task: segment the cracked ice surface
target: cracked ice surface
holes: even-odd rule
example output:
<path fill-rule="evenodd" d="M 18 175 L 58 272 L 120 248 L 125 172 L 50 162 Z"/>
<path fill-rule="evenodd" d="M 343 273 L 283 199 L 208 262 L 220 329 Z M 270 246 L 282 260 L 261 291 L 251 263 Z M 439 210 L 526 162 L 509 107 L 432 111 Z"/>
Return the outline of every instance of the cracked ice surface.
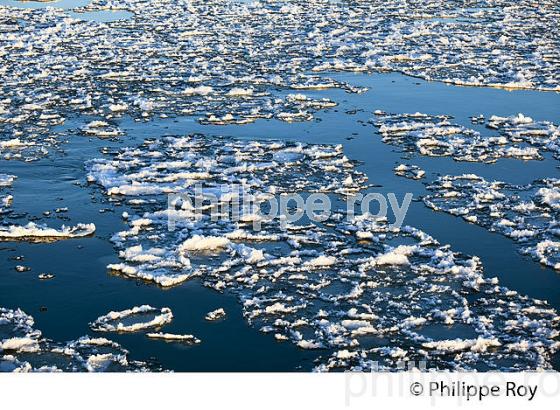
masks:
<path fill-rule="evenodd" d="M 368 214 L 350 218 L 339 208 L 324 222 L 289 223 L 284 230 L 278 218 L 262 222 L 262 230 L 253 230 L 254 213 L 237 223 L 229 220 L 211 221 L 208 208 L 203 217 L 195 216 L 191 208 L 167 209 L 167 198 L 163 193 L 176 192 L 188 193 L 195 181 L 202 182 L 209 191 L 223 193 L 222 202 L 231 197 L 224 185 L 241 182 L 244 193 L 254 197 L 285 192 L 327 192 L 334 198 L 364 189 L 365 180 L 336 146 L 212 139 L 199 136 L 167 137 L 160 141 L 149 140 L 137 148 L 126 148 L 89 164 L 89 180 L 101 185 L 112 202 L 129 205 L 136 214 L 128 217 L 129 229 L 115 234 L 113 240 L 123 262 L 109 268 L 128 277 L 147 279 L 163 286 L 174 285 L 197 275 L 207 287 L 236 295 L 243 307 L 244 316 L 251 325 L 274 336 L 279 341 L 290 341 L 303 349 L 316 349 L 320 354 L 315 369 L 321 371 L 343 369 L 358 370 L 383 369 L 398 370 L 401 360 L 426 361 L 428 368 L 446 369 L 511 370 L 551 368 L 551 356 L 558 348 L 559 314 L 545 302 L 523 296 L 500 285 L 497 279 L 485 277 L 479 258 L 460 254 L 413 227 L 389 228 L 387 223 Z M 170 214 L 182 216 L 173 232 L 168 230 L 167 218 Z"/>
<path fill-rule="evenodd" d="M 105 137 L 119 137 L 118 118 L 127 114 L 139 120 L 156 116 L 192 115 L 209 124 L 248 123 L 260 118 L 275 118 L 287 121 L 311 120 L 315 111 L 334 106 L 334 101 L 306 97 L 298 91 L 338 87 L 352 93 L 364 90 L 323 76 L 330 71 L 396 71 L 423 78 L 456 84 L 549 90 L 558 90 L 560 86 L 559 12 L 555 1 L 519 2 L 504 0 L 469 2 L 450 2 L 441 0 L 332 2 L 326 1 L 258 1 L 247 3 L 233 1 L 117 0 L 94 0 L 91 4 L 75 11 L 128 10 L 134 14 L 130 19 L 104 23 L 74 19 L 61 9 L 22 9 L 0 6 L 0 55 L 3 61 L 0 79 L 0 154 L 6 158 L 30 160 L 37 159 L 59 143 L 60 136 L 50 133 L 51 128 L 79 115 L 86 115 L 107 125 L 82 127 L 83 134 Z"/>
<path fill-rule="evenodd" d="M 47 372 L 66 371 L 70 372 L 125 371 L 143 371 L 156 370 L 141 362 L 133 361 L 128 358 L 128 352 L 116 343 L 104 338 L 92 338 L 87 336 L 65 343 L 55 342 L 44 337 L 40 331 L 34 328 L 34 319 L 21 310 L 13 310 L 0 307 L 0 372 L 6 371 L 21 372 Z"/>
<path fill-rule="evenodd" d="M 497 181 L 488 181 L 481 177 L 472 174 L 456 176 L 443 176 L 429 186 L 430 193 L 424 197 L 425 204 L 432 209 L 463 217 L 467 221 L 483 226 L 491 231 L 500 233 L 514 240 L 519 246 L 522 253 L 531 255 L 542 264 L 560 271 L 560 260 L 559 256 L 560 244 L 559 240 L 560 180 L 553 178 L 538 180 L 530 184 L 520 186 Z"/>

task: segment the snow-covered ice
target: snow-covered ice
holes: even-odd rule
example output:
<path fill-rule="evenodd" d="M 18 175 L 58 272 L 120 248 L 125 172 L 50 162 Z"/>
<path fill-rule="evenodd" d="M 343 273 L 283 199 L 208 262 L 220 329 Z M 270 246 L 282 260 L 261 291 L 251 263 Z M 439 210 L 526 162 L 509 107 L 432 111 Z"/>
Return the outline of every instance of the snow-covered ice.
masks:
<path fill-rule="evenodd" d="M 186 334 L 176 334 L 157 332 L 159 333 L 147 333 L 146 336 L 151 339 L 157 339 L 166 341 L 171 342 L 177 342 L 187 344 L 197 344 L 201 343 L 201 340 L 192 335 Z"/>
<path fill-rule="evenodd" d="M 250 325 L 302 348 L 320 350 L 316 371 L 349 370 L 396 369 L 401 360 L 427 360 L 431 367 L 441 369 L 535 370 L 551 368 L 552 354 L 558 349 L 558 313 L 546 303 L 513 292 L 486 275 L 478 257 L 462 255 L 413 227 L 394 229 L 368 213 L 349 220 L 342 209 L 321 223 L 289 224 L 284 230 L 279 220 L 263 221 L 261 231 L 251 229 L 257 214 L 248 211 L 239 222 L 213 222 L 206 213 L 200 220 L 187 206 L 167 209 L 167 194 L 193 195 L 194 184 L 201 183 L 224 203 L 235 194 L 227 189 L 235 184 L 262 203 L 271 196 L 294 192 L 325 193 L 340 199 L 366 189 L 366 178 L 337 146 L 280 142 L 244 141 L 193 135 L 147 140 L 139 146 L 126 148 L 87 164 L 89 182 L 98 184 L 113 204 L 130 207 L 123 219 L 128 227 L 111 237 L 121 262 L 108 265 L 109 271 L 169 288 L 196 277 L 211 289 L 236 295 Z M 292 122 L 315 120 L 316 111 L 334 108 L 338 101 L 308 96 L 305 92 L 336 88 L 352 94 L 366 90 L 328 77 L 331 71 L 396 72 L 450 84 L 560 91 L 558 31 L 560 17 L 554 0 L 528 4 L 505 0 L 482 0 L 474 6 L 440 0 L 421 0 L 413 6 L 383 1 L 354 2 L 294 1 L 289 5 L 279 0 L 254 1 L 94 0 L 77 12 L 113 9 L 130 11 L 132 18 L 110 22 L 86 22 L 57 8 L 27 9 L 0 6 L 0 86 L 0 159 L 35 161 L 63 145 L 66 138 L 119 138 L 125 135 L 118 122 L 125 117 L 139 122 L 157 118 L 188 116 L 210 125 L 247 124 L 263 118 Z M 458 161 L 493 163 L 500 159 L 542 160 L 547 152 L 560 157 L 558 125 L 523 115 L 478 117 L 472 122 L 487 125 L 489 135 L 455 123 L 449 115 L 387 114 L 377 111 L 374 121 L 384 141 L 408 153 L 450 157 Z M 546 266 L 560 267 L 557 219 L 560 197 L 558 181 L 551 178 L 521 187 L 486 181 L 473 174 L 436 180 L 424 202 L 432 208 L 449 212 L 507 235 Z M 33 319 L 21 311 L 0 308 L 0 369 L 17 371 L 64 370 L 144 370 L 146 365 L 130 361 L 125 350 L 107 339 L 86 337 L 64 344 L 48 341 L 33 326 Z M 156 328 L 149 338 L 197 342 L 194 336 L 159 332 L 173 317 L 171 310 L 144 305 L 98 317 L 90 326 L 95 331 L 135 331 Z M 2 220 L 0 240 L 47 241 L 93 235 L 94 224 L 54 228 L 41 224 L 14 225 Z M 2 174 L 0 178 L 0 215 L 10 215 L 13 177 Z M 425 174 L 417 165 L 403 164 L 394 169 L 397 174 L 419 180 Z M 80 118 L 79 130 L 61 131 L 57 127 Z M 176 221 L 176 230 L 167 230 L 170 217 Z M 453 336 L 457 327 L 466 335 L 458 339 Z"/>
<path fill-rule="evenodd" d="M 408 178 L 417 180 L 425 177 L 425 171 L 416 165 L 399 164 L 398 166 L 394 168 L 395 175 L 402 176 Z"/>

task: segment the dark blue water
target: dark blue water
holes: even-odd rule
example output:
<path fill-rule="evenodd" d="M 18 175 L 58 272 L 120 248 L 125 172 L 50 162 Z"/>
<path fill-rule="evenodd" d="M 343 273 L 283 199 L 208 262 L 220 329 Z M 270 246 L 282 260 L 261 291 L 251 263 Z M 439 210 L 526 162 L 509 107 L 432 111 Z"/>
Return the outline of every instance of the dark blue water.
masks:
<path fill-rule="evenodd" d="M 85 183 L 84 161 L 101 156 L 99 149 L 105 146 L 117 147 L 138 144 L 143 138 L 195 132 L 251 139 L 283 139 L 317 143 L 343 144 L 348 157 L 361 161 L 359 169 L 367 173 L 377 192 L 395 192 L 398 198 L 411 191 L 416 199 L 425 192 L 423 183 L 398 177 L 393 174 L 394 165 L 403 161 L 399 152 L 382 142 L 369 122 L 375 109 L 391 112 L 417 112 L 454 115 L 456 122 L 471 127 L 469 115 L 510 115 L 521 112 L 538 120 L 560 121 L 560 94 L 554 93 L 459 87 L 426 82 L 397 74 L 335 74 L 338 79 L 369 87 L 369 92 L 357 95 L 334 90 L 308 92 L 309 96 L 328 97 L 340 103 L 337 108 L 317 115 L 317 120 L 307 123 L 289 124 L 273 120 L 241 126 L 201 126 L 192 118 L 171 118 L 139 123 L 125 117 L 119 125 L 129 134 L 117 142 L 86 138 L 72 133 L 63 153 L 29 164 L 12 161 L 0 161 L 0 172 L 19 176 L 13 190 L 15 211 L 39 217 L 45 211 L 68 206 L 67 222 L 53 216 L 41 220 L 51 226 L 94 222 L 98 228 L 95 237 L 47 244 L 0 243 L 0 306 L 22 309 L 36 318 L 36 326 L 46 337 L 61 341 L 73 339 L 89 333 L 88 322 L 111 310 L 119 310 L 146 303 L 155 306 L 170 306 L 176 318 L 164 331 L 175 333 L 191 333 L 203 340 L 199 346 L 187 347 L 148 339 L 142 334 L 108 335 L 130 350 L 132 358 L 143 360 L 154 358 L 166 368 L 183 371 L 283 371 L 312 369 L 315 353 L 301 350 L 288 343 L 280 343 L 248 326 L 234 297 L 204 288 L 196 279 L 166 291 L 148 284 L 109 275 L 105 265 L 119 260 L 108 239 L 114 233 L 126 227 L 120 216 L 125 207 L 99 213 L 110 205 L 101 201 L 102 193 Z M 555 308 L 560 309 L 560 275 L 519 254 L 512 241 L 455 217 L 430 211 L 420 202 L 413 202 L 404 223 L 423 229 L 441 242 L 451 244 L 454 250 L 481 257 L 487 276 L 498 276 L 503 285 L 535 298 L 546 299 Z M 439 174 L 476 173 L 488 179 L 498 179 L 514 183 L 527 183 L 542 177 L 558 177 L 557 161 L 551 160 L 526 162 L 513 160 L 500 160 L 495 164 L 458 163 L 448 158 L 419 158 L 409 161 L 426 169 L 428 182 Z M 225 321 L 214 323 L 203 320 L 206 313 L 221 306 L 229 313 Z M 56 278 L 49 281 L 38 281 L 37 275 L 43 272 L 54 273 Z M 19 263 L 33 268 L 30 272 L 17 273 L 14 268 Z M 75 129 L 87 119 L 66 122 L 65 128 Z M 23 262 L 11 259 L 18 254 L 26 257 Z"/>

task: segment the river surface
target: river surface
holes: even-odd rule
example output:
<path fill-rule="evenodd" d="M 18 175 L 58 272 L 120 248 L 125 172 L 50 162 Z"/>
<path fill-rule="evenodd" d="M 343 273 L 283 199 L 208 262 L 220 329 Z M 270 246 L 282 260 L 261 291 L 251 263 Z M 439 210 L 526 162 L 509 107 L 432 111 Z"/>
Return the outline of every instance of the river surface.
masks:
<path fill-rule="evenodd" d="M 369 91 L 361 94 L 349 94 L 339 90 L 312 91 L 305 94 L 314 97 L 328 97 L 340 103 L 336 108 L 317 113 L 315 121 L 291 124 L 275 120 L 261 120 L 249 125 L 208 126 L 197 123 L 195 118 L 184 117 L 138 122 L 124 116 L 118 124 L 127 134 L 116 142 L 81 136 L 76 130 L 90 119 L 69 119 L 61 128 L 76 131 L 58 153 L 30 164 L 16 161 L 0 161 L 0 171 L 19 176 L 12 192 L 17 201 L 16 213 L 26 213 L 52 225 L 94 222 L 98 230 L 93 238 L 67 240 L 49 244 L 15 243 L 0 243 L 0 305 L 9 308 L 20 308 L 35 317 L 37 327 L 46 337 L 56 340 L 70 340 L 91 332 L 87 324 L 111 310 L 119 310 L 142 304 L 171 307 L 176 319 L 164 331 L 180 333 L 186 330 L 204 341 L 199 345 L 191 347 L 168 343 L 155 343 L 141 334 L 115 334 L 110 336 L 131 352 L 131 358 L 141 360 L 154 359 L 165 368 L 180 371 L 278 371 L 311 370 L 316 353 L 300 349 L 289 343 L 277 343 L 272 335 L 263 334 L 248 325 L 242 316 L 240 305 L 233 295 L 218 293 L 205 287 L 196 279 L 166 290 L 148 284 L 124 279 L 107 273 L 106 265 L 118 262 L 118 257 L 109 239 L 113 233 L 126 228 L 121 216 L 123 208 L 116 209 L 102 200 L 102 194 L 86 182 L 85 160 L 101 156 L 100 148 L 134 146 L 145 138 L 187 134 L 195 132 L 249 139 L 275 139 L 315 143 L 342 144 L 347 157 L 360 161 L 359 170 L 365 172 L 378 193 L 394 192 L 399 199 L 408 191 L 415 197 L 404 223 L 420 228 L 457 251 L 481 257 L 487 277 L 497 276 L 503 285 L 534 298 L 547 300 L 553 308 L 560 309 L 560 274 L 520 254 L 510 239 L 444 213 L 430 211 L 419 199 L 426 192 L 424 183 L 396 176 L 392 168 L 403 162 L 402 154 L 382 141 L 371 122 L 374 110 L 402 113 L 452 114 L 456 123 L 487 132 L 483 127 L 471 124 L 469 117 L 477 114 L 506 116 L 522 113 L 536 120 L 558 121 L 560 117 L 560 97 L 559 93 L 460 87 L 424 81 L 398 74 L 351 74 L 343 73 L 330 76 L 356 85 L 368 87 Z M 524 185 L 538 178 L 558 177 L 558 162 L 548 156 L 544 161 L 499 160 L 494 164 L 456 162 L 449 158 L 417 157 L 413 162 L 427 172 L 427 182 L 446 174 L 475 173 L 489 180 L 495 179 Z M 229 313 L 224 321 L 213 323 L 204 320 L 205 313 L 221 307 Z M 30 272 L 17 272 L 14 267 L 21 263 L 14 258 L 22 254 Z M 67 213 L 43 217 L 43 212 L 67 206 Z M 39 281 L 36 276 L 42 272 L 56 274 L 55 280 Z M 60 215 L 68 220 L 57 221 Z"/>

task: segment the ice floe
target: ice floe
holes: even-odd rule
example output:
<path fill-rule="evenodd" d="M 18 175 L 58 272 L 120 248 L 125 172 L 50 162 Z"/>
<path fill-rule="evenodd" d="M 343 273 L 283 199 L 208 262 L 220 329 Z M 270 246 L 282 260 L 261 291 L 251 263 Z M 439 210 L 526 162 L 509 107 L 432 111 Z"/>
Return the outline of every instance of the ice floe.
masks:
<path fill-rule="evenodd" d="M 0 174 L 0 215 L 8 213 L 11 206 L 13 200 L 13 196 L 7 192 L 11 188 L 13 183 L 17 177 L 13 175 Z"/>
<path fill-rule="evenodd" d="M 12 209 L 12 203 L 14 199 L 12 193 L 12 185 L 18 178 L 13 175 L 0 174 L 0 242 L 5 241 L 53 242 L 59 240 L 86 237 L 94 234 L 96 228 L 94 224 L 84 224 L 80 223 L 73 226 L 67 226 L 63 225 L 58 229 L 49 227 L 45 224 L 40 224 L 33 222 L 29 222 L 25 225 L 16 225 L 10 224 L 9 219 Z M 43 214 L 48 215 L 50 211 L 47 211 Z"/>
<path fill-rule="evenodd" d="M 224 309 L 223 308 L 219 308 L 217 309 L 207 313 L 205 317 L 206 320 L 211 321 L 216 321 L 221 319 L 225 317 L 226 313 Z"/>
<path fill-rule="evenodd" d="M 0 175 L 0 187 L 10 187 L 17 177 L 13 175 L 1 174 Z"/>
<path fill-rule="evenodd" d="M 383 112 L 378 112 L 374 121 L 384 142 L 398 147 L 408 153 L 417 153 L 422 155 L 435 157 L 446 156 L 451 157 L 457 161 L 462 161 L 492 163 L 501 158 L 512 158 L 522 160 L 543 160 L 543 152 L 553 152 L 556 156 L 559 151 L 558 142 L 560 135 L 560 130 L 558 126 L 548 121 L 537 122 L 532 119 L 521 114 L 509 117 L 502 117 L 492 116 L 485 125 L 498 135 L 485 136 L 473 129 L 453 123 L 450 116 L 442 115 L 432 115 L 420 113 L 408 114 L 387 114 Z M 410 172 L 406 165 L 401 165 L 395 172 L 404 176 L 409 175 L 413 178 L 415 174 Z"/>
<path fill-rule="evenodd" d="M 239 222 L 212 221 L 207 214 L 200 219 L 187 206 L 169 209 L 166 194 L 191 194 L 197 181 L 224 202 L 233 195 L 251 195 L 264 203 L 268 197 L 296 191 L 346 196 L 365 188 L 365 180 L 338 146 L 232 140 L 189 136 L 149 140 L 139 147 L 125 149 L 88 165 L 89 181 L 101 185 L 114 203 L 127 206 L 127 229 L 112 236 L 122 262 L 107 267 L 114 272 L 169 287 L 198 276 L 206 286 L 237 295 L 249 324 L 305 349 L 321 349 L 316 370 L 346 370 L 397 369 L 401 360 L 427 361 L 429 368 L 517 370 L 551 368 L 551 356 L 558 347 L 558 314 L 543 301 L 533 300 L 502 287 L 495 278 L 485 278 L 479 259 L 457 253 L 412 227 L 396 229 L 367 214 L 350 219 L 340 210 L 321 223 L 283 224 L 278 220 L 262 221 L 263 230 L 251 230 L 257 214 L 247 212 Z M 510 0 L 480 1 L 475 8 L 440 0 L 423 0 L 415 7 L 389 2 L 259 1 L 249 3 L 232 1 L 94 0 L 79 12 L 121 8 L 134 14 L 130 19 L 107 23 L 85 22 L 57 9 L 30 10 L 0 6 L 0 56 L 9 56 L 0 69 L 3 94 L 0 104 L 0 157 L 31 161 L 45 155 L 61 141 L 52 129 L 70 118 L 86 117 L 80 130 L 85 136 L 120 137 L 118 118 L 128 116 L 139 122 L 155 117 L 192 116 L 203 124 L 246 124 L 263 118 L 291 122 L 312 120 L 316 111 L 333 107 L 337 101 L 306 96 L 303 91 L 337 88 L 356 94 L 365 90 L 327 77 L 330 71 L 397 71 L 422 78 L 464 85 L 559 90 L 558 12 L 552 0 L 523 5 Z M 377 121 L 384 141 L 424 155 L 447 156 L 463 161 L 493 162 L 500 158 L 541 159 L 543 151 L 557 152 L 558 127 L 523 116 L 491 117 L 486 125 L 498 134 L 487 138 L 472 129 L 452 123 L 450 117 L 421 114 L 378 115 Z M 20 370 L 86 369 L 91 371 L 140 368 L 128 361 L 125 352 L 107 339 L 79 339 L 64 346 L 47 343 L 24 312 L 1 310 L 0 328 L 21 329 L 2 337 L 1 369 Z M 541 181 L 533 203 L 522 201 L 502 214 L 495 227 L 518 241 L 528 241 L 529 248 L 544 263 L 557 267 L 554 213 L 558 203 L 555 180 Z M 100 317 L 90 325 L 96 331 L 132 331 L 162 326 L 173 318 L 170 310 L 141 306 Z M 0 238 L 61 238 L 93 234 L 92 224 L 55 229 L 31 223 L 0 228 Z M 456 208 L 472 222 L 484 223 L 487 203 L 505 201 L 499 186 L 484 186 Z M 546 231 L 511 214 L 532 212 L 533 208 L 548 218 Z M 69 359 L 61 366 L 48 359 L 34 363 L 22 356 L 37 354 L 37 349 Z M 156 338 L 190 337 L 154 332 Z M 466 193 L 450 189 L 446 200 Z M 405 169 L 405 175 L 419 176 L 417 169 Z M 242 187 L 241 193 L 226 190 L 233 185 Z M 2 197 L 1 208 L 9 206 L 9 197 Z M 175 220 L 176 230 L 168 230 L 169 219 Z"/>
<path fill-rule="evenodd" d="M 183 137 L 170 137 L 157 141 L 147 141 L 140 149 L 126 149 L 116 154 L 114 158 L 94 160 L 88 164 L 88 179 L 101 185 L 115 201 L 151 197 L 153 212 L 142 212 L 140 216 L 129 217 L 129 230 L 115 234 L 112 239 L 119 249 L 123 262 L 108 266 L 111 271 L 130 277 L 153 281 L 162 286 L 172 286 L 198 275 L 200 271 L 191 264 L 190 255 L 200 253 L 219 253 L 232 247 L 249 262 L 257 263 L 266 256 L 257 250 L 232 246 L 231 241 L 243 239 L 266 240 L 273 237 L 234 228 L 227 235 L 197 234 L 197 226 L 204 227 L 208 215 L 201 215 L 202 219 L 186 206 L 177 210 L 157 208 L 168 204 L 166 194 L 195 195 L 195 184 L 204 183 L 206 192 L 216 194 L 222 204 L 234 197 L 256 198 L 259 203 L 273 195 L 295 191 L 334 193 L 349 195 L 365 186 L 366 177 L 354 169 L 353 164 L 342 152 L 341 147 L 279 142 L 250 142 L 194 135 Z M 181 227 L 192 231 L 175 249 L 149 245 L 135 240 L 140 232 L 153 230 L 167 225 L 171 218 Z M 254 210 L 242 210 L 241 220 L 251 224 Z M 140 203 L 137 208 L 144 209 Z"/>
<path fill-rule="evenodd" d="M 560 181 L 554 178 L 539 180 L 527 185 L 515 185 L 497 181 L 488 181 L 476 175 L 467 174 L 456 176 L 444 176 L 433 182 L 428 188 L 430 193 L 424 197 L 425 204 L 432 209 L 461 217 L 470 222 L 483 226 L 491 231 L 501 233 L 518 243 L 521 252 L 531 255 L 540 262 L 560 271 L 560 230 L 558 226 L 560 207 L 558 200 L 560 196 Z"/>
<path fill-rule="evenodd" d="M 91 330 L 102 332 L 133 332 L 153 328 L 159 328 L 171 322 L 173 318 L 173 314 L 169 308 L 163 308 L 159 309 L 148 305 L 143 305 L 120 311 L 112 311 L 105 315 L 101 316 L 90 324 Z"/>
<path fill-rule="evenodd" d="M 414 179 L 416 180 L 421 179 L 425 177 L 425 171 L 415 165 L 411 165 L 401 164 L 394 168 L 394 171 L 396 175 L 405 177 L 410 179 Z"/>
<path fill-rule="evenodd" d="M 0 241 L 6 241 L 21 240 L 39 242 L 44 241 L 48 242 L 57 240 L 75 238 L 85 237 L 93 235 L 95 231 L 95 224 L 78 224 L 75 226 L 70 226 L 68 227 L 63 225 L 60 229 L 50 228 L 42 224 L 40 225 L 30 221 L 27 225 L 20 226 L 14 225 L 4 226 L 0 226 Z"/>
<path fill-rule="evenodd" d="M 197 344 L 201 343 L 201 340 L 192 335 L 180 334 L 176 334 L 157 332 L 159 333 L 147 333 L 146 336 L 151 339 L 157 339 L 166 341 L 171 342 L 177 342 L 187 344 Z"/>

